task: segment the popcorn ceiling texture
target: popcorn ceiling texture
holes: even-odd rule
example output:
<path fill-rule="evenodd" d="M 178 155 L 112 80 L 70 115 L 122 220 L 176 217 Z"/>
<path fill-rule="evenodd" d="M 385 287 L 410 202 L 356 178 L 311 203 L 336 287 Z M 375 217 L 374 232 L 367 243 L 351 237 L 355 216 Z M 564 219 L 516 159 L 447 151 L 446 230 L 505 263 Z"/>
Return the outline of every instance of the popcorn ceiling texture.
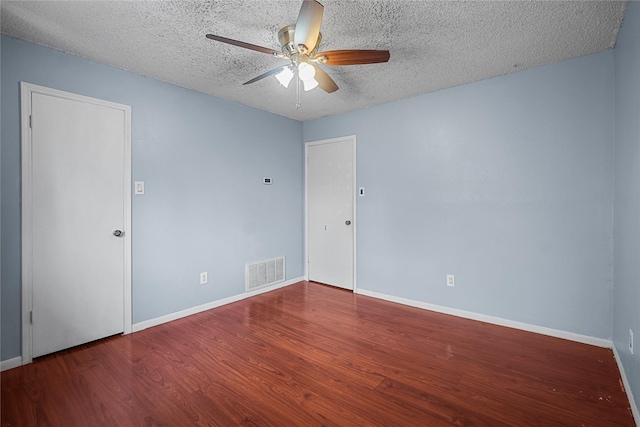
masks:
<path fill-rule="evenodd" d="M 276 1 L 236 0 L 232 1 L 1 1 L 1 27 L 2 33 L 120 68 L 298 120 L 309 120 L 363 108 L 613 48 L 623 17 L 627 1 L 513 1 L 323 0 L 324 13 L 321 50 L 346 49 L 387 49 L 392 54 L 389 63 L 340 67 L 324 67 L 341 89 L 329 95 L 320 89 L 302 93 L 302 107 L 297 111 L 295 83 L 284 89 L 275 78 L 267 78 L 246 87 L 242 83 L 273 68 L 286 64 L 285 60 L 206 39 L 205 34 L 210 33 L 279 50 L 277 31 L 284 26 L 295 23 L 302 1 L 280 0 Z"/>

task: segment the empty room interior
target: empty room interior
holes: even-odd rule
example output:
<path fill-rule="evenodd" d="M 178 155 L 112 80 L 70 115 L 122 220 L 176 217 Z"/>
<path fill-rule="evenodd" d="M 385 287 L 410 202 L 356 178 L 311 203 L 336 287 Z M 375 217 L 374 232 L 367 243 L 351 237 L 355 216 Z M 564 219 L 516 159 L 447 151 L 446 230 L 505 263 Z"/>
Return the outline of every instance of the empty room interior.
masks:
<path fill-rule="evenodd" d="M 640 425 L 640 1 L 275 1 L 236 0 L 227 2 L 147 1 L 126 2 L 8 1 L 1 2 L 1 261 L 0 340 L 2 425 L 377 425 Z"/>

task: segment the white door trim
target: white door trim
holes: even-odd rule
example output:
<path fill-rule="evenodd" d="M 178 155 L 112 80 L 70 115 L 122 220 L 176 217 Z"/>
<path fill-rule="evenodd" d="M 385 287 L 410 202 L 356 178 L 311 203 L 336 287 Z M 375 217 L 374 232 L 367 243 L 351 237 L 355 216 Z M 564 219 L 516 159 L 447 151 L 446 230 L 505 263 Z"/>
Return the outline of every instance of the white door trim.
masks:
<path fill-rule="evenodd" d="M 21 82 L 21 135 L 22 221 L 21 233 L 22 249 L 22 364 L 31 363 L 33 358 L 32 333 L 32 327 L 30 315 L 32 308 L 33 285 L 32 276 L 32 228 L 33 224 L 32 207 L 32 137 L 30 123 L 31 101 L 33 92 L 122 110 L 125 115 L 124 192 L 125 222 L 124 227 L 125 233 L 123 237 L 125 241 L 124 284 L 124 334 L 132 333 L 131 260 L 131 107 L 124 105 L 49 88 L 28 83 Z"/>
<path fill-rule="evenodd" d="M 353 181 L 352 185 L 353 213 L 353 225 L 352 229 L 353 249 L 353 293 L 357 293 L 357 227 L 358 223 L 357 216 L 357 201 L 356 199 L 357 189 L 356 185 L 357 181 L 356 168 L 357 170 L 356 143 L 356 135 L 345 136 L 323 140 L 305 142 L 305 155 L 304 159 L 305 169 L 305 252 L 304 256 L 305 274 L 305 280 L 308 280 L 309 254 L 309 242 L 308 235 L 309 217 L 308 194 L 308 151 L 311 146 L 333 143 L 344 141 L 352 141 L 353 151 Z"/>

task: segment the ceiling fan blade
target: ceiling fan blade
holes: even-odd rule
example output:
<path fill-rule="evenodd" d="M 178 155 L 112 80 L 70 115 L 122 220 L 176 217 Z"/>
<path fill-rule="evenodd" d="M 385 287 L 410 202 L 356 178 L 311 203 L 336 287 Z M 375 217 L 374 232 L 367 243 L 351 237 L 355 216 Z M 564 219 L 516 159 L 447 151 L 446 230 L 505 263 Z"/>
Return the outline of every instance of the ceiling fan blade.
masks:
<path fill-rule="evenodd" d="M 324 70 L 316 65 L 313 65 L 315 72 L 315 79 L 318 83 L 319 87 L 328 93 L 334 92 L 339 89 L 337 85 L 334 81 Z"/>
<path fill-rule="evenodd" d="M 323 16 L 324 6 L 315 0 L 304 0 L 301 7 L 295 26 L 294 41 L 295 45 L 301 53 L 306 53 L 313 50 L 316 46 L 317 43 Z M 306 50 L 300 49 L 300 45 L 304 46 Z"/>
<path fill-rule="evenodd" d="M 290 67 L 290 64 L 289 64 L 282 66 L 269 71 L 258 76 L 242 84 L 245 85 L 251 84 L 270 76 L 277 74 L 287 68 Z"/>
<path fill-rule="evenodd" d="M 361 64 L 370 64 L 387 62 L 390 57 L 389 51 L 385 50 L 335 50 L 333 51 L 320 52 L 314 57 L 319 59 L 320 62 L 330 66 L 356 65 Z M 326 59 L 326 61 L 322 59 L 323 55 Z"/>
<path fill-rule="evenodd" d="M 206 37 L 213 40 L 225 43 L 244 48 L 264 53 L 270 54 L 276 56 L 281 56 L 281 53 L 272 49 L 244 42 L 231 39 L 224 37 L 211 34 L 207 34 Z"/>

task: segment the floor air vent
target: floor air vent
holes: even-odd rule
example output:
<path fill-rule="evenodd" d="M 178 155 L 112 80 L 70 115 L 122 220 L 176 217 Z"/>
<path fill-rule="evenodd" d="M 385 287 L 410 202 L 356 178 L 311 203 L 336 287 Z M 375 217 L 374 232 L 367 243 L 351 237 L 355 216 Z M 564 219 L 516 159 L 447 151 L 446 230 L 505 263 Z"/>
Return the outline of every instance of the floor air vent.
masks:
<path fill-rule="evenodd" d="M 285 257 L 279 257 L 272 259 L 245 264 L 245 276 L 246 290 L 249 291 L 280 282 L 285 280 Z"/>

